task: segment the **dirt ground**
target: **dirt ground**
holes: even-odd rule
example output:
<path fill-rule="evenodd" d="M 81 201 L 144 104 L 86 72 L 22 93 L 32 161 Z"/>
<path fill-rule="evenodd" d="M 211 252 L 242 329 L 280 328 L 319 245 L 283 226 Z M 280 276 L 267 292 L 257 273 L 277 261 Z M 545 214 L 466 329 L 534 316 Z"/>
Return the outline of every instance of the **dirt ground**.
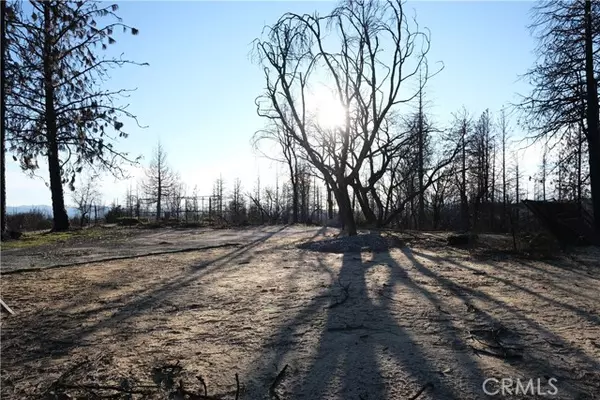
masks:
<path fill-rule="evenodd" d="M 108 247 L 97 254 L 102 242 L 86 243 L 88 260 L 119 254 L 145 254 L 167 247 L 171 250 L 230 243 L 229 247 L 166 254 L 2 275 L 1 298 L 14 309 L 15 315 L 1 314 L 1 398 L 6 399 L 53 398 L 112 398 L 279 399 L 453 399 L 521 398 L 600 399 L 600 254 L 597 249 L 580 249 L 576 255 L 547 261 L 533 261 L 501 253 L 480 255 L 446 246 L 432 234 L 407 240 L 407 246 L 382 252 L 331 254 L 298 249 L 297 244 L 336 236 L 337 230 L 329 228 L 270 227 L 237 231 L 163 230 L 125 235 L 117 249 Z M 2 272 L 81 261 L 76 245 L 62 248 L 2 250 Z M 481 385 L 488 379 L 535 380 L 536 395 L 486 395 Z M 554 396 L 538 396 L 552 391 L 552 382 L 559 392 Z M 492 381 L 487 391 L 496 389 Z"/>

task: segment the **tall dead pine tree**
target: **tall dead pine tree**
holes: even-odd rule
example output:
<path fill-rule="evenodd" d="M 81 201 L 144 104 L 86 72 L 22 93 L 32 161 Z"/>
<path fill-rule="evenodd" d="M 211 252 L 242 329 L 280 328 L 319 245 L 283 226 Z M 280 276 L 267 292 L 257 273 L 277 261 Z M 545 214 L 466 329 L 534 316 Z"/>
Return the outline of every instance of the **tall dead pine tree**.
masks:
<path fill-rule="evenodd" d="M 146 178 L 142 183 L 142 187 L 147 197 L 148 202 L 156 205 L 156 219 L 161 220 L 163 206 L 165 199 L 170 197 L 178 182 L 177 176 L 170 168 L 167 161 L 167 154 L 160 141 L 153 152 L 153 157 L 148 168 L 146 170 Z"/>
<path fill-rule="evenodd" d="M 10 150 L 18 156 L 23 170 L 32 171 L 38 169 L 37 158 L 44 157 L 48 165 L 55 232 L 68 229 L 69 223 L 65 208 L 63 185 L 67 183 L 73 189 L 75 178 L 84 166 L 93 169 L 101 168 L 122 176 L 121 162 L 133 162 L 126 154 L 115 149 L 113 145 L 117 138 L 125 138 L 123 117 L 135 118 L 118 100 L 126 90 L 107 90 L 101 86 L 109 78 L 108 69 L 134 63 L 123 59 L 106 58 L 102 54 L 102 50 L 115 43 L 115 32 L 122 31 L 136 35 L 139 31 L 124 24 L 116 14 L 118 7 L 90 0 L 71 2 L 53 0 L 41 1 L 30 0 L 31 11 L 15 14 L 12 26 L 14 32 L 10 50 L 17 65 L 11 77 L 11 88 L 6 100 L 7 139 L 10 145 Z"/>
<path fill-rule="evenodd" d="M 568 2 L 557 0 L 546 1 L 535 7 L 535 20 L 532 27 L 538 41 L 537 54 L 539 59 L 526 76 L 533 89 L 529 96 L 525 97 L 520 105 L 524 115 L 523 124 L 533 132 L 535 137 L 549 140 L 557 136 L 560 141 L 573 125 L 581 123 L 588 145 L 591 190 L 596 232 L 600 232 L 600 125 L 597 72 L 600 67 L 600 53 L 597 48 L 600 37 L 600 3 L 589 0 L 579 0 Z"/>

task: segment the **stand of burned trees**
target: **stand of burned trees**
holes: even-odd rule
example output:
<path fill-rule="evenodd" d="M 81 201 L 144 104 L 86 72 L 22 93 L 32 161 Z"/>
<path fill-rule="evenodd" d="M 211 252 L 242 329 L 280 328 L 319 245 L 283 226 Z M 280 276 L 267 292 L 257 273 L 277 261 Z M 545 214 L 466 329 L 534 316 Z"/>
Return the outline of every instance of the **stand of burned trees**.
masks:
<path fill-rule="evenodd" d="M 589 0 L 579 0 L 571 2 L 554 0 L 541 3 L 535 9 L 535 20 L 531 27 L 538 40 L 537 52 L 538 60 L 525 76 L 533 88 L 532 92 L 519 104 L 522 113 L 522 124 L 530 130 L 532 139 L 559 142 L 566 147 L 559 162 L 564 165 L 560 175 L 561 196 L 567 191 L 581 197 L 582 184 L 581 163 L 582 154 L 587 146 L 592 203 L 595 219 L 595 229 L 600 233 L 600 122 L 598 90 L 598 74 L 600 62 L 600 53 L 597 46 L 600 41 L 600 3 Z M 564 182 L 568 174 L 575 174 L 568 179 L 577 186 L 574 191 Z M 545 190 L 546 178 L 542 183 Z"/>
<path fill-rule="evenodd" d="M 22 169 L 31 173 L 38 169 L 38 158 L 43 157 L 48 167 L 55 232 L 69 229 L 69 222 L 65 208 L 63 185 L 67 183 L 73 190 L 77 174 L 84 168 L 95 170 L 107 170 L 118 176 L 123 176 L 122 164 L 136 162 L 112 146 L 118 139 L 127 137 L 123 120 L 128 118 L 137 123 L 136 117 L 127 110 L 127 106 L 118 101 L 127 94 L 127 90 L 104 90 L 101 85 L 108 79 L 108 69 L 134 63 L 120 58 L 105 57 L 102 52 L 115 42 L 115 34 L 120 31 L 137 35 L 137 29 L 125 25 L 116 14 L 117 6 L 91 1 L 66 2 L 62 1 L 38 1 L 30 0 L 31 11 L 23 12 L 16 1 L 8 3 L 10 11 L 2 22 L 8 39 L 5 47 L 7 68 L 6 115 L 2 117 L 6 124 L 6 137 L 10 150 L 20 162 Z"/>

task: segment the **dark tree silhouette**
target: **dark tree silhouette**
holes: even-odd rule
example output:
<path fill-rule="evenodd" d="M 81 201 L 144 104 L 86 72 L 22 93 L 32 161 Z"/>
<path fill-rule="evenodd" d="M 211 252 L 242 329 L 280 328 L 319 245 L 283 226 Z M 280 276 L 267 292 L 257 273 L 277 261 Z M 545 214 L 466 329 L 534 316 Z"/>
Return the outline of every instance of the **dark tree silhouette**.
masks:
<path fill-rule="evenodd" d="M 7 5 L 5 0 L 0 2 L 1 40 L 2 46 L 0 57 L 0 69 L 1 73 L 0 80 L 0 125 L 1 145 L 0 164 L 1 162 L 0 191 L 1 195 L 0 202 L 1 213 L 0 218 L 0 234 L 3 238 L 6 231 L 6 172 L 5 168 L 6 142 L 6 128 L 5 124 L 6 106 L 6 98 L 7 78 L 6 69 L 7 65 L 6 61 L 7 53 Z"/>
<path fill-rule="evenodd" d="M 472 132 L 472 120 L 467 110 L 463 107 L 458 113 L 454 114 L 454 120 L 450 135 L 450 139 L 455 141 L 458 146 L 458 154 L 454 161 L 453 167 L 455 174 L 455 184 L 460 200 L 460 211 L 461 229 L 468 230 L 470 226 L 469 211 L 468 186 L 467 176 L 468 160 L 468 147 Z"/>
<path fill-rule="evenodd" d="M 126 154 L 115 149 L 112 144 L 119 138 L 125 138 L 123 118 L 127 117 L 137 121 L 124 105 L 119 104 L 119 99 L 126 96 L 127 90 L 104 90 L 101 85 L 109 78 L 108 69 L 134 63 L 130 61 L 102 56 L 101 52 L 115 42 L 114 35 L 119 30 L 137 35 L 137 29 L 124 25 L 116 14 L 118 7 L 94 1 L 32 1 L 30 15 L 22 12 L 15 17 L 15 40 L 11 50 L 19 68 L 15 69 L 14 84 L 7 100 L 8 139 L 24 170 L 33 171 L 38 168 L 37 158 L 44 156 L 48 164 L 55 231 L 68 230 L 69 221 L 65 210 L 63 184 L 68 183 L 73 188 L 76 176 L 84 167 L 107 170 L 119 176 L 123 175 L 122 163 L 134 162 Z"/>
<path fill-rule="evenodd" d="M 328 16 L 285 14 L 272 26 L 266 28 L 266 39 L 256 41 L 256 51 L 264 68 L 266 83 L 265 93 L 257 99 L 259 115 L 277 122 L 282 125 L 301 151 L 299 155 L 317 170 L 333 193 L 338 205 L 342 224 L 349 235 L 356 235 L 356 226 L 349 188 L 359 182 L 360 174 L 368 170 L 366 165 L 375 151 L 372 146 L 382 134 L 381 129 L 394 106 L 413 100 L 421 88 L 405 97 L 400 95 L 400 89 L 426 65 L 426 55 L 429 49 L 429 35 L 419 30 L 418 24 L 409 24 L 400 1 L 380 2 L 367 0 L 362 1 L 345 1 Z M 312 83 L 316 82 L 323 73 L 331 77 L 331 91 L 334 97 L 345 110 L 345 121 L 341 126 L 325 128 L 312 118 L 307 98 Z M 425 67 L 422 84 L 426 82 L 429 76 Z M 378 179 L 369 181 L 373 186 Z"/>
<path fill-rule="evenodd" d="M 142 181 L 141 185 L 146 196 L 149 204 L 156 204 L 156 219 L 160 220 L 162 215 L 163 205 L 166 199 L 172 195 L 178 184 L 178 177 L 170 168 L 167 161 L 167 154 L 159 141 L 153 152 L 153 156 L 149 166 L 146 170 L 146 178 Z"/>
<path fill-rule="evenodd" d="M 83 227 L 85 223 L 89 219 L 93 209 L 101 202 L 101 193 L 98 187 L 98 176 L 92 175 L 84 178 L 75 190 L 71 194 L 72 199 L 78 210 L 80 215 L 80 227 Z"/>
<path fill-rule="evenodd" d="M 506 162 L 507 150 L 507 146 L 509 138 L 509 127 L 506 112 L 503 108 L 500 113 L 500 117 L 498 121 L 500 138 L 501 154 L 501 165 L 502 197 L 502 221 L 503 227 L 508 214 L 507 211 L 509 188 L 509 182 L 507 179 L 507 166 Z"/>
<path fill-rule="evenodd" d="M 525 76 L 534 89 L 519 105 L 523 113 L 522 123 L 533 132 L 533 138 L 548 140 L 556 137 L 560 139 L 571 129 L 581 123 L 588 146 L 592 201 L 595 218 L 595 229 L 600 233 L 600 132 L 598 86 L 598 79 L 600 55 L 597 49 L 600 38 L 600 3 L 589 0 L 578 0 L 570 2 L 551 0 L 534 7 L 535 19 L 531 28 L 537 37 L 538 43 L 537 51 L 538 61 Z"/>

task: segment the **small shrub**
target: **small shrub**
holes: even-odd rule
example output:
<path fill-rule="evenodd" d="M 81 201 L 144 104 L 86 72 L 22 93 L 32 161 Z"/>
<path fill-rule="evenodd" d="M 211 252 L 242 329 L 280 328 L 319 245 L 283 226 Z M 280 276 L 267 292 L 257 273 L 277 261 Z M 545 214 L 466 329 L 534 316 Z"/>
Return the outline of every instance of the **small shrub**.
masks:
<path fill-rule="evenodd" d="M 144 221 L 138 218 L 132 217 L 120 217 L 118 218 L 117 219 L 117 223 L 122 226 L 134 226 L 145 223 L 144 222 Z"/>
<path fill-rule="evenodd" d="M 115 206 L 113 205 L 105 215 L 105 219 L 106 223 L 118 223 L 119 218 L 125 217 L 126 215 L 125 210 L 119 205 Z"/>

